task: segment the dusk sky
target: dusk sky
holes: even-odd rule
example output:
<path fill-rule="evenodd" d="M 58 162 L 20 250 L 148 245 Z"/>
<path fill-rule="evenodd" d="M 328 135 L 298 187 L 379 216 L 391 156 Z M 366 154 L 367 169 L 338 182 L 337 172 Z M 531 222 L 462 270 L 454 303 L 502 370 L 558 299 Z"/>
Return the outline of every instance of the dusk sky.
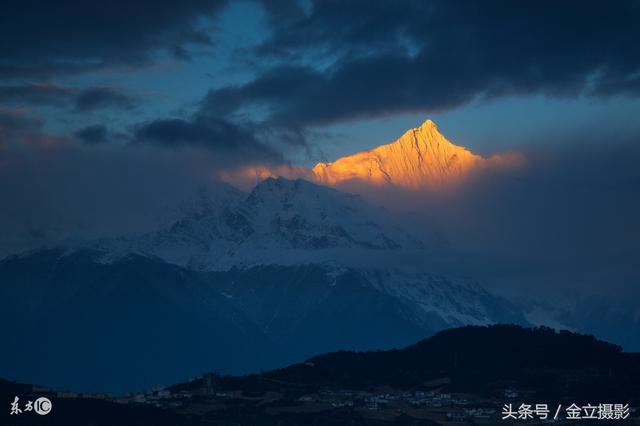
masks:
<path fill-rule="evenodd" d="M 329 413 L 335 424 L 433 424 L 485 416 L 492 404 L 558 402 L 569 410 L 574 403 L 638 406 L 638 394 L 638 357 L 594 341 L 594 337 L 634 352 L 640 347 L 640 0 L 110 0 L 3 0 L 0 12 L 0 325 L 0 405 L 39 400 L 40 395 L 14 393 L 6 379 L 55 389 L 45 394 L 67 399 L 56 390 L 113 392 L 125 399 L 100 396 L 131 415 L 161 406 L 158 416 L 178 415 L 190 420 L 216 424 L 320 424 Z M 57 406 L 53 413 L 81 406 L 79 424 L 117 422 L 83 394 Z M 377 351 L 343 359 L 354 380 L 324 363 L 333 351 Z M 379 410 L 368 406 L 397 385 L 411 389 Z M 410 392 L 433 395 L 418 404 Z M 414 344 L 444 331 L 443 339 Z M 225 375 L 255 373 L 237 381 Z M 618 398 L 626 388 L 635 399 Z M 567 331 L 590 335 L 573 339 Z M 308 376 L 314 385 L 296 383 Z M 252 421 L 262 411 L 267 421 Z M 290 370 L 268 371 L 299 363 Z M 58 416 L 60 424 L 77 424 Z"/>
<path fill-rule="evenodd" d="M 537 205 L 555 209 L 536 213 L 501 190 L 509 185 L 494 182 L 469 198 L 483 201 L 464 210 L 478 213 L 484 205 L 509 217 L 497 220 L 538 235 L 558 236 L 555 226 L 567 230 L 559 249 L 579 252 L 619 244 L 626 260 L 637 253 L 638 161 L 640 94 L 640 3 L 633 1 L 486 1 L 319 2 L 301 1 L 114 1 L 107 3 L 76 1 L 37 2 L 5 1 L 0 20 L 0 195 L 3 206 L 0 228 L 17 239 L 24 226 L 34 238 L 67 226 L 89 229 L 94 226 L 138 229 L 134 213 L 142 209 L 147 216 L 185 197 L 190 190 L 225 171 L 256 164 L 306 167 L 390 142 L 429 117 L 451 141 L 486 156 L 509 151 L 525 152 L 530 167 L 520 181 L 531 183 L 531 188 L 516 190 L 536 197 Z M 491 235 L 504 234 L 519 241 L 528 239 L 502 227 Z M 578 237 L 586 230 L 597 230 L 587 245 Z M 554 187 L 571 188 L 569 198 L 548 189 Z M 551 225 L 543 219 L 557 213 Z"/>
<path fill-rule="evenodd" d="M 107 5 L 72 1 L 50 2 L 8 1 L 0 18 L 2 53 L 0 61 L 0 112 L 4 150 L 39 139 L 87 145 L 123 145 L 141 143 L 172 151 L 191 144 L 240 161 L 285 161 L 308 165 L 391 141 L 407 129 L 431 117 L 449 138 L 481 154 L 519 148 L 521 144 L 548 145 L 586 139 L 635 139 L 639 133 L 640 58 L 637 52 L 639 6 L 634 1 L 603 2 L 387 2 L 203 1 L 178 2 L 112 2 Z"/>

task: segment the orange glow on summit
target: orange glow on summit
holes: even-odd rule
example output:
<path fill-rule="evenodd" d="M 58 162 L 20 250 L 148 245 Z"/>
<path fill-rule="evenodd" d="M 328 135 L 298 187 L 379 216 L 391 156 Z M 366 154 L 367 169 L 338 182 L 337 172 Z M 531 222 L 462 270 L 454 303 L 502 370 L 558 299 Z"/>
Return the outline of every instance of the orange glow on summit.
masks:
<path fill-rule="evenodd" d="M 320 162 L 310 170 L 302 167 L 294 167 L 286 165 L 254 165 L 231 171 L 226 171 L 218 176 L 225 181 L 247 190 L 268 177 L 303 178 L 326 186 L 339 187 L 352 191 L 360 184 L 381 188 L 392 187 L 410 190 L 425 190 L 436 191 L 448 189 L 464 182 L 474 173 L 487 170 L 517 168 L 524 164 L 524 157 L 518 153 L 509 153 L 485 157 L 473 153 L 464 147 L 453 144 L 442 135 L 433 121 L 427 119 L 421 126 L 407 131 L 398 139 L 391 143 L 379 146 L 373 149 L 340 158 L 333 162 Z"/>
<path fill-rule="evenodd" d="M 335 186 L 350 182 L 358 182 L 380 186 L 393 186 L 411 190 L 424 189 L 438 190 L 463 181 L 472 172 L 488 166 L 508 167 L 520 165 L 523 157 L 516 155 L 497 156 L 485 158 L 475 154 L 463 147 L 453 144 L 442 135 L 433 121 L 427 119 L 420 127 L 409 130 L 394 142 L 363 152 L 341 158 L 331 163 L 318 163 L 312 170 L 313 179 L 326 185 Z"/>

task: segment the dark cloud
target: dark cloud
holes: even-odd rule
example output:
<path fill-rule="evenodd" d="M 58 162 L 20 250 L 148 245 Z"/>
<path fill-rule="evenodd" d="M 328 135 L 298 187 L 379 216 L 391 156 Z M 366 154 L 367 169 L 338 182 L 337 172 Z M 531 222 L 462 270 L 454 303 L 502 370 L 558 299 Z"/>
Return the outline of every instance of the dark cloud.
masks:
<path fill-rule="evenodd" d="M 77 112 L 85 112 L 108 107 L 127 109 L 132 109 L 135 105 L 135 101 L 129 96 L 115 89 L 103 87 L 104 88 L 92 88 L 81 91 L 74 99 L 74 107 Z"/>
<path fill-rule="evenodd" d="M 73 107 L 76 112 L 86 112 L 98 109 L 107 108 L 132 109 L 137 103 L 135 99 L 115 88 L 107 87 L 91 87 L 83 89 L 78 89 L 47 83 L 30 83 L 32 84 L 20 85 L 0 86 L 0 101 L 7 105 L 28 106 L 40 106 Z"/>
<path fill-rule="evenodd" d="M 31 0 L 9 0 L 4 2 L 0 16 L 0 49 L 3 53 L 0 59 L 0 77 L 10 78 L 41 77 L 123 65 L 137 65 L 149 62 L 154 51 L 161 49 L 172 51 L 177 47 L 183 49 L 193 45 L 211 44 L 210 36 L 197 28 L 196 22 L 199 18 L 215 16 L 225 4 L 226 0 L 190 0 L 178 2 L 141 0 L 134 2 L 119 0 L 106 3 L 69 0 L 46 2 Z"/>
<path fill-rule="evenodd" d="M 139 144 L 150 144 L 167 148 L 199 147 L 237 157 L 235 161 L 240 163 L 253 160 L 260 159 L 266 162 L 282 161 L 282 157 L 265 144 L 258 140 L 252 129 L 221 119 L 203 116 L 198 116 L 188 119 L 180 119 L 176 118 L 160 119 L 139 125 L 134 133 L 134 141 Z"/>
<path fill-rule="evenodd" d="M 455 74 L 442 69 L 442 74 L 433 73 L 431 78 L 424 78 L 416 59 L 390 54 L 361 58 L 323 72 L 307 67 L 285 66 L 270 70 L 254 81 L 240 87 L 231 87 L 212 91 L 204 98 L 203 107 L 218 114 L 230 114 L 243 107 L 262 106 L 270 110 L 269 123 L 280 126 L 303 127 L 309 125 L 321 125 L 339 121 L 403 112 L 422 110 L 435 111 L 458 105 L 470 99 L 470 95 L 465 84 L 450 89 L 443 81 Z"/>
<path fill-rule="evenodd" d="M 103 143 L 107 141 L 107 137 L 108 131 L 105 125 L 92 125 L 79 130 L 75 134 L 76 138 L 87 144 L 98 144 Z"/>
<path fill-rule="evenodd" d="M 455 1 L 352 2 L 320 1 L 314 3 L 309 14 L 296 15 L 275 26 L 273 35 L 252 53 L 286 60 L 287 64 L 268 69 L 253 81 L 242 85 L 212 90 L 203 103 L 211 110 L 228 114 L 257 106 L 267 108 L 270 122 L 295 126 L 318 125 L 357 118 L 409 112 L 433 112 L 456 107 L 473 100 L 515 95 L 545 95 L 555 97 L 637 95 L 640 82 L 640 59 L 635 42 L 640 38 L 640 7 L 637 2 L 623 1 L 606 3 L 574 0 L 565 2 Z M 292 64 L 291 60 L 315 58 L 314 66 Z"/>

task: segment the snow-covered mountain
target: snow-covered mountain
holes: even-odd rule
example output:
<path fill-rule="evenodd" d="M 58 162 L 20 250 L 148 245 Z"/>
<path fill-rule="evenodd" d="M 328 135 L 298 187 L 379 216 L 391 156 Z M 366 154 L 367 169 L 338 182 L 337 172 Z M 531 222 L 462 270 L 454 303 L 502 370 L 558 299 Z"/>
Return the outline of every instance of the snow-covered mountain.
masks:
<path fill-rule="evenodd" d="M 333 186 L 348 181 L 360 181 L 378 186 L 385 185 L 415 189 L 424 187 L 431 188 L 448 184 L 463 178 L 484 161 L 482 157 L 452 143 L 441 134 L 433 121 L 427 119 L 420 127 L 409 130 L 394 142 L 366 151 L 343 157 L 331 163 L 319 163 L 311 170 L 316 181 Z"/>
<path fill-rule="evenodd" d="M 485 157 L 475 154 L 463 147 L 452 143 L 442 135 L 433 121 L 427 119 L 421 126 L 408 130 L 398 139 L 388 144 L 382 145 L 370 150 L 339 158 L 333 162 L 317 164 L 310 172 L 311 179 L 322 184 L 342 188 L 349 188 L 353 185 L 364 184 L 376 187 L 387 187 L 414 190 L 440 190 L 462 182 L 474 172 L 491 168 L 512 168 L 523 164 L 523 157 L 515 153 Z"/>
<path fill-rule="evenodd" d="M 318 258 L 318 252 L 338 249 L 359 250 L 393 250 L 422 248 L 424 243 L 398 226 L 386 210 L 366 203 L 361 197 L 299 179 L 269 178 L 258 184 L 248 195 L 238 192 L 229 191 L 223 200 L 210 200 L 203 196 L 184 209 L 185 215 L 167 228 L 138 237 L 102 242 L 102 249 L 117 252 L 134 252 L 157 256 L 169 262 L 201 270 L 225 270 L 235 266 L 244 267 L 257 264 L 315 262 Z"/>
<path fill-rule="evenodd" d="M 446 328 L 467 324 L 514 323 L 527 324 L 522 314 L 509 302 L 487 292 L 473 280 L 406 268 L 392 260 L 412 252 L 422 264 L 430 258 L 429 244 L 398 225 L 390 213 L 356 196 L 303 180 L 269 179 L 257 185 L 248 195 L 227 187 L 213 195 L 202 192 L 182 205 L 174 222 L 162 229 L 141 235 L 34 251 L 0 260 L 0 347 L 7 348 L 0 356 L 0 365 L 11 366 L 11 371 L 0 369 L 0 376 L 76 389 L 100 388 L 120 391 L 184 379 L 198 371 L 215 370 L 240 373 L 285 365 L 324 352 L 343 349 L 383 349 L 404 346 Z M 33 370 L 31 366 L 44 351 L 48 357 L 47 371 Z M 364 265 L 348 262 L 346 256 L 368 260 Z M 31 339 L 36 330 L 48 338 Z M 386 263 L 374 261 L 375 256 L 388 259 Z"/>

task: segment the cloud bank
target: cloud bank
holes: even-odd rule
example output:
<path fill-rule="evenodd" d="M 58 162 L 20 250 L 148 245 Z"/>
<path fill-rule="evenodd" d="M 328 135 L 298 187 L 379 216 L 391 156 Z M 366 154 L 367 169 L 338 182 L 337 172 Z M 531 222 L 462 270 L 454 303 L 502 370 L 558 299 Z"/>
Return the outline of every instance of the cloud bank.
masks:
<path fill-rule="evenodd" d="M 253 80 L 243 84 L 211 90 L 204 101 L 204 107 L 218 115 L 232 114 L 255 107 L 262 107 L 270 111 L 266 120 L 274 125 L 294 127 L 319 126 L 337 122 L 411 112 L 435 112 L 455 108 L 474 100 L 540 94 L 552 97 L 574 97 L 583 95 L 596 98 L 616 95 L 637 96 L 640 92 L 640 55 L 634 54 L 636 40 L 640 38 L 640 7 L 634 1 L 620 1 L 606 6 L 597 1 L 529 2 L 490 1 L 486 2 L 417 1 L 372 3 L 365 1 L 344 2 L 314 1 L 308 13 L 302 14 L 294 8 L 290 18 L 276 24 L 270 37 L 249 54 L 276 60 L 276 66 L 268 67 Z M 320 61 L 309 60 L 315 55 L 324 59 Z"/>

